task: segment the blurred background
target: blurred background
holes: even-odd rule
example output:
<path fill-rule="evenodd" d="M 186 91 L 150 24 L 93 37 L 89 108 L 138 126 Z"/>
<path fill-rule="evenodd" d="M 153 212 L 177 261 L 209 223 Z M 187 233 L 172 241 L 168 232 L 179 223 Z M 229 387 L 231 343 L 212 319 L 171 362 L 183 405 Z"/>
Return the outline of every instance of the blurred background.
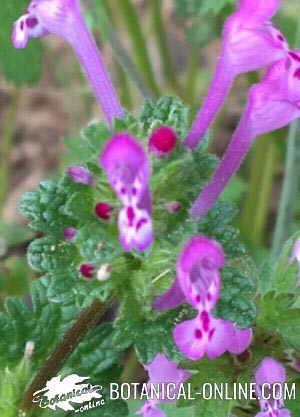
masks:
<path fill-rule="evenodd" d="M 0 304 L 5 296 L 26 292 L 27 286 L 33 275 L 26 263 L 26 248 L 33 236 L 18 211 L 18 203 L 21 195 L 26 191 L 35 190 L 41 180 L 59 175 L 72 160 L 72 146 L 76 144 L 80 129 L 93 118 L 103 118 L 87 80 L 69 46 L 61 40 L 51 36 L 38 40 L 31 40 L 28 47 L 23 50 L 14 50 L 10 40 L 12 23 L 23 13 L 28 4 L 27 0 L 4 0 L 0 12 L 1 21 L 0 36 Z M 147 96 L 154 99 L 162 95 L 177 95 L 190 107 L 190 119 L 194 115 L 206 91 L 219 49 L 223 20 L 233 11 L 235 0 L 81 0 L 86 19 L 97 40 L 125 108 L 134 112 Z M 235 223 L 240 227 L 243 237 L 258 262 L 268 250 L 274 229 L 284 174 L 286 152 L 289 135 L 293 134 L 300 147 L 300 132 L 295 125 L 293 131 L 287 128 L 261 138 L 256 142 L 238 174 L 226 190 L 223 197 L 235 201 L 241 211 Z M 210 150 L 221 156 L 241 115 L 249 85 L 258 80 L 259 74 L 250 74 L 239 77 L 236 81 L 225 106 L 211 129 Z M 292 46 L 296 46 L 300 12 L 299 0 L 284 0 L 275 21 Z M 300 202 L 298 184 L 296 178 L 288 234 L 300 228 Z"/>

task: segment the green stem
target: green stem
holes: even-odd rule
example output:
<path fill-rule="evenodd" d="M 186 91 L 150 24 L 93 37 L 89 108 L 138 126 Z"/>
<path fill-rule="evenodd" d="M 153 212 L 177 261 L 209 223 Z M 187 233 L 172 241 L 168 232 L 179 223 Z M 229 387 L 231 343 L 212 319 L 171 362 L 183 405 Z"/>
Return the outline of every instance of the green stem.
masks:
<path fill-rule="evenodd" d="M 189 53 L 187 65 L 186 84 L 186 90 L 185 94 L 186 100 L 187 101 L 192 105 L 194 104 L 195 100 L 196 85 L 198 72 L 199 72 L 199 53 L 198 49 L 194 48 L 191 48 Z"/>
<path fill-rule="evenodd" d="M 125 71 L 124 71 L 122 66 L 115 60 L 116 75 L 117 75 L 119 90 L 120 88 L 120 100 L 125 109 L 131 110 L 133 109 L 133 105 L 131 93 Z"/>
<path fill-rule="evenodd" d="M 143 35 L 140 22 L 135 9 L 130 0 L 122 0 L 117 2 L 116 7 L 118 7 L 121 12 L 129 34 L 136 59 L 137 64 L 139 68 L 143 74 L 146 81 L 148 85 L 156 96 L 159 97 L 160 93 L 158 86 L 156 82 L 152 67 L 150 57 L 146 45 L 146 41 Z"/>
<path fill-rule="evenodd" d="M 53 352 L 44 364 L 26 391 L 23 398 L 22 407 L 25 410 L 29 410 L 33 408 L 33 393 L 43 388 L 48 380 L 57 375 L 57 374 L 64 365 L 70 356 L 92 327 L 93 328 L 98 323 L 111 304 L 111 300 L 104 304 L 96 298 L 89 307 L 83 310 L 72 326 L 65 334 L 61 342 L 57 346 Z"/>
<path fill-rule="evenodd" d="M 3 123 L 3 128 L 2 139 L 0 147 L 0 153 L 1 157 L 0 162 L 0 217 L 1 217 L 4 207 L 6 199 L 6 194 L 8 189 L 10 173 L 10 157 L 13 143 L 13 139 L 16 129 L 16 122 L 18 107 L 19 99 L 21 92 L 20 88 L 16 89 L 12 92 L 11 101 L 5 113 Z"/>
<path fill-rule="evenodd" d="M 116 31 L 116 27 L 118 27 L 118 22 L 116 16 L 111 8 L 111 4 L 107 0 L 103 0 L 102 5 L 103 6 L 99 17 L 99 25 L 101 26 L 101 30 L 104 35 L 108 40 L 111 46 L 115 60 L 124 71 L 123 72 L 127 79 L 130 78 L 133 82 L 142 96 L 154 98 L 154 95 L 151 90 L 148 86 L 143 74 L 141 74 L 139 70 L 123 46 L 121 41 Z M 93 1 L 93 7 L 97 9 L 98 6 Z"/>
<path fill-rule="evenodd" d="M 170 88 L 177 92 L 179 88 L 178 81 L 177 83 L 176 73 L 173 67 L 172 59 L 170 53 L 170 48 L 168 44 L 167 34 L 165 30 L 164 25 L 162 18 L 162 0 L 151 0 L 150 4 L 152 11 L 152 25 L 155 37 L 156 37 L 158 48 L 160 55 L 164 77 Z"/>
<path fill-rule="evenodd" d="M 136 377 L 137 371 L 137 370 L 140 366 L 139 362 L 138 362 L 136 354 L 134 348 L 131 348 L 126 362 L 124 368 L 123 372 L 120 378 L 120 382 L 123 383 L 129 383 L 134 381 Z"/>
<path fill-rule="evenodd" d="M 293 217 L 293 213 L 299 182 L 298 169 L 300 161 L 300 138 L 299 129 L 300 125 L 298 120 L 294 120 L 291 124 L 289 128 L 287 148 L 285 163 L 285 173 L 279 207 L 273 238 L 272 251 L 273 257 L 278 255 L 283 244 L 288 238 L 291 232 L 291 225 Z M 297 47 L 300 41 L 300 22 L 299 22 L 296 35 L 295 46 Z"/>
<path fill-rule="evenodd" d="M 272 189 L 274 172 L 277 159 L 277 148 L 270 135 L 266 135 L 260 138 L 254 145 L 250 163 L 250 178 L 247 193 L 241 215 L 241 230 L 245 238 L 250 244 L 257 245 L 262 245 L 263 243 L 267 217 L 268 215 Z"/>
<path fill-rule="evenodd" d="M 273 238 L 272 253 L 275 257 L 278 255 L 283 244 L 288 238 L 291 232 L 291 225 L 293 217 L 293 213 L 299 181 L 298 171 L 300 162 L 300 138 L 299 129 L 300 125 L 298 120 L 296 120 L 290 124 L 289 130 L 285 163 L 285 172 L 282 190 L 280 200 L 278 213 L 276 221 L 275 230 Z"/>

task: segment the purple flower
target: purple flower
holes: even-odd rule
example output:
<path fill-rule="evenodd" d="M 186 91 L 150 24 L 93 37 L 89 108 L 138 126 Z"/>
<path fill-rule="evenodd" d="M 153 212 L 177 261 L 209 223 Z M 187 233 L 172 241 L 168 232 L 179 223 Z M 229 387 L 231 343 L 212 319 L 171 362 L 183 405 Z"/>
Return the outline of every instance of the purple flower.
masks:
<path fill-rule="evenodd" d="M 196 147 L 219 110 L 223 103 L 235 77 L 239 74 L 244 73 L 268 66 L 285 57 L 287 53 L 288 47 L 287 43 L 281 33 L 274 27 L 270 21 L 279 6 L 280 0 L 240 0 L 239 5 L 235 13 L 226 20 L 224 27 L 221 54 L 218 60 L 216 69 L 207 95 L 187 137 L 185 141 L 185 145 L 191 148 Z"/>
<path fill-rule="evenodd" d="M 249 92 L 247 104 L 244 113 L 234 134 L 232 140 L 225 153 L 222 160 L 213 175 L 208 185 L 206 185 L 191 209 L 191 214 L 196 217 L 200 217 L 206 214 L 209 209 L 213 206 L 226 185 L 238 169 L 250 146 L 257 136 L 284 127 L 294 119 L 300 116 L 300 51 L 289 51 L 288 56 L 274 64 L 267 72 L 262 81 L 251 88 Z"/>
<path fill-rule="evenodd" d="M 166 413 L 160 409 L 156 407 L 156 406 L 158 402 L 153 400 L 148 400 L 150 401 L 146 401 L 144 405 L 134 414 L 138 415 L 142 415 L 145 417 L 166 417 Z"/>
<path fill-rule="evenodd" d="M 110 78 L 105 68 L 100 54 L 93 37 L 89 31 L 82 17 L 78 0 L 32 0 L 28 7 L 27 11 L 15 22 L 12 35 L 12 39 L 13 43 L 16 48 L 24 48 L 30 38 L 38 38 L 50 34 L 56 35 L 69 43 L 73 49 L 85 71 L 94 89 L 95 93 L 103 112 L 110 124 L 112 124 L 113 119 L 123 117 L 124 114 L 113 86 Z"/>
<path fill-rule="evenodd" d="M 196 236 L 191 239 L 186 246 L 179 257 L 177 264 L 177 274 L 180 286 L 187 300 L 193 307 L 198 308 L 199 304 L 205 306 L 210 310 L 214 307 L 219 296 L 220 284 L 220 278 L 219 269 L 224 266 L 224 255 L 222 247 L 216 242 L 204 236 Z"/>
<path fill-rule="evenodd" d="M 119 133 L 114 136 L 106 145 L 100 156 L 100 165 L 107 173 L 109 181 L 112 187 L 123 205 L 123 207 L 120 212 L 118 222 L 120 234 L 120 241 L 125 251 L 129 251 L 134 248 L 142 252 L 151 245 L 153 239 L 153 235 L 151 215 L 151 196 L 149 188 L 150 166 L 143 147 L 128 133 Z"/>
<path fill-rule="evenodd" d="M 149 384 L 165 384 L 172 383 L 176 385 L 176 387 L 172 393 L 172 396 L 174 396 L 180 385 L 188 379 L 190 375 L 187 371 L 178 368 L 178 364 L 174 361 L 169 360 L 164 354 L 157 354 L 152 363 L 148 365 L 143 365 L 148 372 L 149 376 Z M 144 417 L 165 417 L 165 413 L 155 406 L 161 402 L 167 402 L 171 400 L 163 399 L 161 394 L 159 398 L 154 400 L 146 401 L 143 407 L 136 412 L 136 414 L 143 414 Z"/>
<path fill-rule="evenodd" d="M 90 185 L 93 183 L 94 179 L 93 175 L 84 167 L 79 165 L 78 165 L 70 167 L 67 171 L 67 173 L 74 182 L 81 183 L 86 185 Z"/>
<path fill-rule="evenodd" d="M 294 244 L 293 248 L 292 249 L 291 257 L 291 261 L 296 261 L 299 265 L 300 263 L 300 239 L 297 239 Z"/>
<path fill-rule="evenodd" d="M 250 344 L 252 339 L 252 329 L 246 329 L 240 330 L 236 328 L 234 324 L 229 321 L 218 319 L 213 317 L 210 310 L 202 309 L 199 308 L 195 319 L 185 321 L 179 324 L 174 328 L 173 335 L 176 345 L 183 355 L 192 360 L 196 360 L 200 359 L 206 354 L 209 359 L 214 359 L 222 355 L 226 351 L 238 355 L 245 351 Z"/>
<path fill-rule="evenodd" d="M 219 298 L 221 279 L 219 270 L 224 264 L 224 254 L 220 244 L 204 236 L 196 236 L 190 240 L 179 257 L 177 264 L 177 277 L 169 290 L 155 300 L 153 307 L 160 309 L 174 308 L 186 299 L 197 311 L 196 317 L 176 325 L 173 331 L 174 340 L 179 350 L 188 358 L 192 360 L 200 359 L 206 354 L 211 360 L 228 351 L 237 355 L 245 351 L 252 341 L 252 329 L 238 330 L 232 322 L 213 317 L 212 312 Z"/>
<path fill-rule="evenodd" d="M 63 232 L 64 236 L 64 239 L 68 241 L 73 239 L 76 235 L 77 234 L 77 230 L 76 229 L 72 227 L 67 227 L 69 228 L 65 228 Z"/>
<path fill-rule="evenodd" d="M 274 359 L 270 357 L 266 357 L 261 363 L 257 369 L 255 375 L 257 396 L 261 398 L 259 400 L 261 411 L 255 417 L 290 417 L 291 415 L 288 409 L 284 408 L 284 404 L 283 399 L 278 399 L 279 394 L 274 395 L 274 388 L 280 389 L 279 385 L 275 386 L 273 384 L 283 384 L 286 380 L 286 375 L 284 367 L 278 362 Z M 266 397 L 270 397 L 271 399 L 265 400 Z M 269 388 L 267 393 L 266 388 Z M 271 385 L 273 388 L 270 388 Z"/>
<path fill-rule="evenodd" d="M 166 310 L 175 308 L 181 304 L 185 301 L 185 296 L 180 286 L 177 278 L 176 277 L 172 285 L 169 289 L 159 296 L 157 297 L 153 303 L 153 308 L 160 310 Z"/>

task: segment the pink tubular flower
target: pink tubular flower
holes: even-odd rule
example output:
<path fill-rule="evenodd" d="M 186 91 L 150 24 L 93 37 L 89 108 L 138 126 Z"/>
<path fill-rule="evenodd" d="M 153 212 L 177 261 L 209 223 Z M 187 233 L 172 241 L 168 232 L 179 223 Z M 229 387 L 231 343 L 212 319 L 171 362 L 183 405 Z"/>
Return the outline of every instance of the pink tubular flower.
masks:
<path fill-rule="evenodd" d="M 120 234 L 120 241 L 125 251 L 129 251 L 134 248 L 142 252 L 152 244 L 153 236 L 151 214 L 151 196 L 149 188 L 150 166 L 143 148 L 129 133 L 119 133 L 114 136 L 106 145 L 100 157 L 100 165 L 107 173 L 109 181 L 112 187 L 123 205 L 123 207 L 120 212 L 118 221 Z"/>
<path fill-rule="evenodd" d="M 143 367 L 148 371 L 149 377 L 149 384 L 167 384 L 171 383 L 176 385 L 173 392 L 172 391 L 172 396 L 174 396 L 179 387 L 181 383 L 183 383 L 188 379 L 190 375 L 187 371 L 178 368 L 178 364 L 174 361 L 169 360 L 164 354 L 157 354 L 152 363 Z M 161 402 L 166 402 L 171 401 L 164 398 L 162 394 L 160 394 L 159 398 L 146 401 L 143 407 L 136 412 L 136 414 L 143 414 L 144 417 L 166 417 L 165 413 L 157 407 L 157 404 Z"/>
<path fill-rule="evenodd" d="M 255 377 L 257 386 L 256 390 L 257 392 L 257 396 L 261 399 L 259 400 L 261 411 L 254 417 L 290 417 L 291 415 L 288 409 L 285 409 L 283 399 L 277 399 L 280 393 L 278 384 L 284 384 L 286 380 L 286 375 L 284 367 L 278 362 L 274 358 L 268 357 L 263 360 L 259 366 L 256 371 Z M 274 388 L 278 388 L 278 394 L 274 395 Z M 267 397 L 270 397 L 270 399 L 266 400 Z M 269 386 L 273 386 L 272 390 Z M 269 388 L 267 393 L 266 388 Z"/>
<path fill-rule="evenodd" d="M 252 337 L 252 329 L 238 330 L 232 322 L 213 317 L 212 312 L 219 298 L 221 279 L 219 270 L 224 264 L 224 254 L 220 244 L 204 236 L 196 236 L 190 240 L 179 257 L 177 265 L 177 277 L 170 289 L 155 300 L 153 307 L 160 309 L 174 308 L 186 299 L 198 312 L 194 319 L 185 321 L 175 326 L 173 333 L 174 340 L 181 353 L 191 360 L 198 360 L 206 354 L 212 360 L 227 351 L 237 355 L 245 351 L 251 343 Z"/>
<path fill-rule="evenodd" d="M 207 184 L 203 190 L 191 209 L 191 214 L 196 217 L 204 216 L 207 212 L 215 203 L 226 185 L 238 169 L 250 146 L 257 136 L 284 127 L 294 119 L 300 116 L 300 51 L 289 51 L 287 58 L 280 60 L 271 67 L 261 82 L 253 86 L 250 90 L 245 111 L 233 136 L 232 140 L 225 153 L 222 160 L 213 175 L 208 185 Z"/>
<path fill-rule="evenodd" d="M 112 124 L 113 119 L 123 117 L 124 113 L 118 99 L 110 78 L 105 68 L 100 54 L 93 37 L 89 31 L 82 17 L 79 4 L 79 0 L 32 0 L 28 7 L 27 11 L 15 22 L 12 35 L 12 39 L 13 43 L 16 48 L 24 48 L 30 38 L 38 38 L 50 34 L 56 35 L 69 43 L 73 49 L 85 71 L 92 85 L 103 112 L 110 124 Z"/>
<path fill-rule="evenodd" d="M 227 19 L 224 26 L 222 48 L 215 72 L 208 93 L 185 141 L 186 146 L 192 148 L 196 147 L 204 135 L 207 129 L 219 110 L 223 103 L 235 77 L 239 74 L 259 69 L 270 65 L 285 57 L 287 53 L 288 46 L 283 36 L 272 24 L 270 20 L 276 12 L 279 6 L 280 0 L 240 0 L 236 12 Z"/>

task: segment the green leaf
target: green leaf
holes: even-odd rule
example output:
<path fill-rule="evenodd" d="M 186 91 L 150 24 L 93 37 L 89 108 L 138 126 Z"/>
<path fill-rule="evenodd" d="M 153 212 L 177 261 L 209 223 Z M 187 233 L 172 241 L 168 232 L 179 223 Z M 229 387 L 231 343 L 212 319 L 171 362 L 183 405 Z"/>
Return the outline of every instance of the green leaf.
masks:
<path fill-rule="evenodd" d="M 217 398 L 206 399 L 206 396 L 210 393 L 204 388 L 209 384 L 214 386 L 216 384 L 228 384 L 228 394 L 230 396 L 233 385 L 235 379 L 234 374 L 234 370 L 228 356 L 224 356 L 213 361 L 206 358 L 191 364 L 191 369 L 197 369 L 197 373 L 192 376 L 188 381 L 188 382 L 192 384 L 195 401 L 185 400 L 179 400 L 180 406 L 195 406 L 195 416 L 200 417 L 228 417 L 232 409 L 235 405 L 237 401 Z"/>
<path fill-rule="evenodd" d="M 74 223 L 62 212 L 66 199 L 66 195 L 63 189 L 61 191 L 56 181 L 42 181 L 39 186 L 38 191 L 25 193 L 20 203 L 19 207 L 22 214 L 27 217 L 30 222 L 30 226 L 34 229 L 46 233 L 54 234 L 62 236 L 62 228 L 74 225 Z"/>
<path fill-rule="evenodd" d="M 297 283 L 299 279 L 299 267 L 296 259 L 292 259 L 292 253 L 295 242 L 299 239 L 300 235 L 298 231 L 297 233 L 292 236 L 285 244 L 278 259 L 275 260 L 273 259 L 270 260 L 270 267 L 269 271 L 270 277 L 267 282 L 269 283 L 267 288 L 269 291 L 274 290 L 278 294 L 285 294 L 289 293 L 295 295 L 300 295 L 300 291 L 299 287 Z"/>
<path fill-rule="evenodd" d="M 104 384 L 103 376 L 103 372 L 112 367 L 118 360 L 123 350 L 115 344 L 113 340 L 114 336 L 114 331 L 111 325 L 107 323 L 97 327 L 89 333 L 88 338 L 85 339 L 78 347 L 67 362 L 67 367 L 71 370 L 68 372 L 78 372 L 79 374 L 93 376 L 97 383 Z M 113 376 L 116 378 L 120 372 Z"/>
<path fill-rule="evenodd" d="M 183 105 L 180 100 L 174 97 L 169 97 L 165 96 L 160 98 L 156 103 L 150 100 L 146 100 L 143 109 L 141 113 L 140 119 L 143 129 L 144 136 L 149 136 L 153 129 L 161 125 L 167 125 L 173 127 L 177 133 L 179 137 L 183 137 L 185 133 L 187 126 L 187 109 Z"/>
<path fill-rule="evenodd" d="M 125 348 L 134 345 L 138 358 L 144 364 L 151 362 L 158 352 L 164 352 L 170 359 L 179 360 L 183 358 L 175 346 L 172 336 L 172 330 L 176 322 L 175 320 L 178 314 L 178 310 L 173 310 L 167 313 L 163 313 L 156 317 L 151 317 L 150 313 L 146 314 L 142 314 L 141 310 L 137 302 L 132 296 L 128 296 L 123 302 L 120 308 L 118 316 L 114 324 L 116 330 L 116 334 L 114 338 L 114 343 L 119 346 Z"/>
<path fill-rule="evenodd" d="M 80 259 L 76 247 L 68 242 L 63 242 L 59 241 L 53 237 L 46 237 L 34 240 L 30 245 L 28 251 L 28 260 L 29 264 L 34 271 L 44 273 L 52 271 L 59 272 L 74 271 L 76 268 Z"/>
<path fill-rule="evenodd" d="M 258 326 L 262 328 L 267 332 L 277 332 L 277 334 L 281 336 L 284 342 L 287 346 L 300 352 L 300 308 L 293 308 L 294 298 L 292 294 L 286 294 L 278 295 L 274 292 L 268 292 L 261 300 L 259 314 L 257 319 L 258 321 Z"/>

